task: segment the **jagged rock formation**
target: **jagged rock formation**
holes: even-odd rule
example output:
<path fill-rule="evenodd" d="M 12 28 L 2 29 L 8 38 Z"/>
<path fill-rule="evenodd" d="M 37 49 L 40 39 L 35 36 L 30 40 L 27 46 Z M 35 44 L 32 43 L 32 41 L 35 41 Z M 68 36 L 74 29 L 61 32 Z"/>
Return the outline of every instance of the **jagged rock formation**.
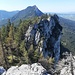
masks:
<path fill-rule="evenodd" d="M 13 66 L 7 70 L 7 73 L 6 71 L 1 75 L 49 75 L 51 74 L 47 74 L 47 73 L 46 69 L 42 67 L 40 63 L 35 63 L 31 65 L 26 65 L 24 64 L 19 67 L 17 66 Z"/>
<path fill-rule="evenodd" d="M 60 24 L 59 23 L 59 17 L 56 15 L 52 15 L 54 16 L 51 16 L 47 19 L 49 20 L 43 19 L 39 22 L 40 23 L 33 25 L 35 26 L 30 25 L 32 26 L 29 26 L 29 28 L 26 33 L 25 36 L 26 44 L 27 50 L 29 48 L 32 43 L 36 51 L 36 47 L 40 53 L 41 52 L 42 52 L 44 57 L 46 58 L 47 56 L 51 57 L 55 57 L 55 59 L 56 63 L 59 59 L 60 55 L 60 41 L 62 28 Z"/>
<path fill-rule="evenodd" d="M 64 57 L 64 58 L 60 60 L 56 66 L 56 72 L 57 74 L 55 75 L 75 75 L 75 56 L 72 55 L 72 53 L 68 54 L 70 53 L 67 52 L 63 53 Z"/>

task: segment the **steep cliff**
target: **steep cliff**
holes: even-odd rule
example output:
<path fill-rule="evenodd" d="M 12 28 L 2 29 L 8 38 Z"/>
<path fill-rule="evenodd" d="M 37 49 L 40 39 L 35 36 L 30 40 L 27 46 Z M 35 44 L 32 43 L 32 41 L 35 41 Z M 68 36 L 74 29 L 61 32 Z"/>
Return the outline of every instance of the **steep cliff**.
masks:
<path fill-rule="evenodd" d="M 43 55 L 46 59 L 47 56 L 52 57 L 54 57 L 56 63 L 59 59 L 60 57 L 60 41 L 62 29 L 61 25 L 59 23 L 59 17 L 56 15 L 52 15 L 54 16 L 51 16 L 47 19 L 42 19 L 39 23 L 32 26 L 33 25 L 29 26 L 29 27 L 25 35 L 26 45 L 27 50 L 33 43 L 33 46 L 36 51 L 37 48 L 39 52 L 44 54 Z"/>

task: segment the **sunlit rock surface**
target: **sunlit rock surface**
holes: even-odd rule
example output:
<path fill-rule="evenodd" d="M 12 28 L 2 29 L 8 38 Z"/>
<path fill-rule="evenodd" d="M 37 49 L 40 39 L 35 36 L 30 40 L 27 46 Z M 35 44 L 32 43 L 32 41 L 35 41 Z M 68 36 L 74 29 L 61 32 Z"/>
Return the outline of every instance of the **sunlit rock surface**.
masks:
<path fill-rule="evenodd" d="M 75 57 L 74 59 L 75 55 L 74 57 L 71 53 L 69 54 L 68 52 L 64 52 L 66 53 L 63 53 L 63 59 L 60 60 L 56 66 L 56 71 L 55 69 L 56 74 L 53 75 L 75 75 Z"/>
<path fill-rule="evenodd" d="M 35 63 L 31 65 L 28 65 L 24 64 L 19 67 L 17 66 L 13 66 L 6 71 L 8 72 L 5 72 L 1 75 L 49 75 L 51 74 L 47 74 L 47 73 L 46 69 L 42 67 L 40 63 Z"/>

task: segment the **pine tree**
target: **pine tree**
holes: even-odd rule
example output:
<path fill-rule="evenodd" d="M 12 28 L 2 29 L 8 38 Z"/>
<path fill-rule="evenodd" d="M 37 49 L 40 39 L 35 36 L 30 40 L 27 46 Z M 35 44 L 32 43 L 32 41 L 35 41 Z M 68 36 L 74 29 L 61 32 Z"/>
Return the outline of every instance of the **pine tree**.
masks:
<path fill-rule="evenodd" d="M 8 64 L 6 55 L 3 45 L 3 36 L 1 30 L 0 31 L 0 41 L 2 50 L 5 63 L 5 68 L 7 69 L 8 68 Z"/>

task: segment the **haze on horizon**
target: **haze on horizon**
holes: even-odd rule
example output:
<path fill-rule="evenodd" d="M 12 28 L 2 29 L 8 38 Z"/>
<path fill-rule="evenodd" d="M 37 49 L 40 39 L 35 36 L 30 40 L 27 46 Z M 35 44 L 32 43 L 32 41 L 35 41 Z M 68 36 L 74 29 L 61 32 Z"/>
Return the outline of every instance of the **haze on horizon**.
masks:
<path fill-rule="evenodd" d="M 31 6 L 35 5 L 43 12 L 49 12 L 62 13 L 71 12 L 75 12 L 75 0 L 0 0 L 0 10 L 13 11 L 18 10 L 22 10 L 29 6 Z"/>

